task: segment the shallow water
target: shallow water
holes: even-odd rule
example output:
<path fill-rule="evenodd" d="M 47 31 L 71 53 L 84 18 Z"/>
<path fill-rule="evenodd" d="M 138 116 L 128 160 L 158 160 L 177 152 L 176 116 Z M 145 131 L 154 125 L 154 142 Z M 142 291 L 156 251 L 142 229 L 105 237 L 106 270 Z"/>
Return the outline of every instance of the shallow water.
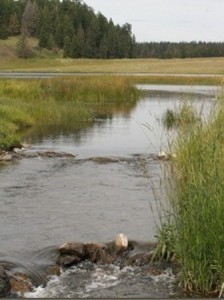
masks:
<path fill-rule="evenodd" d="M 74 154 L 76 158 L 36 158 L 24 159 L 12 164 L 0 167 L 0 179 L 1 183 L 0 198 L 0 231 L 2 260 L 7 253 L 7 261 L 14 260 L 29 262 L 36 253 L 43 251 L 47 247 L 60 244 L 72 240 L 87 242 L 92 241 L 107 242 L 114 239 L 117 233 L 122 232 L 128 235 L 129 239 L 146 241 L 153 240 L 156 232 L 160 201 L 155 196 L 155 191 L 159 192 L 163 200 L 164 195 L 161 191 L 161 183 L 163 163 L 153 160 L 151 154 L 156 155 L 162 149 L 166 148 L 167 142 L 176 134 L 172 131 L 167 132 L 163 125 L 162 118 L 167 109 L 178 107 L 190 92 L 190 101 L 195 102 L 199 110 L 203 107 L 207 112 L 214 103 L 216 88 L 199 88 L 200 92 L 192 97 L 193 87 L 171 88 L 167 86 L 160 86 L 159 91 L 157 86 L 145 86 L 144 88 L 152 91 L 139 101 L 129 114 L 118 113 L 97 116 L 94 125 L 75 133 L 63 134 L 59 132 L 39 138 L 33 138 L 31 151 L 49 151 L 64 152 Z M 121 297 L 147 296 L 160 298 L 169 296 L 171 292 L 168 280 L 158 281 L 143 276 L 140 270 L 119 270 L 115 269 L 94 269 L 90 271 L 75 269 L 65 273 L 61 278 L 54 279 L 46 289 L 40 288 L 32 295 L 42 297 L 112 297 L 117 296 L 116 290 Z M 112 157 L 117 158 L 117 162 L 101 163 L 87 160 L 94 157 Z M 38 254 L 34 263 L 38 264 Z M 39 264 L 44 256 L 39 257 Z M 78 274 L 74 283 L 74 276 Z"/>
<path fill-rule="evenodd" d="M 65 294 L 69 298 L 113 298 L 117 297 L 122 298 L 149 298 L 168 298 L 166 297 L 177 295 L 177 292 L 174 287 L 175 279 L 170 269 L 167 269 L 162 275 L 154 276 L 148 274 L 147 270 L 142 267 L 127 267 L 121 270 L 118 266 L 94 266 L 91 270 L 87 271 L 84 269 L 75 267 L 70 270 L 65 272 L 61 277 L 62 278 L 53 277 L 46 288 L 39 287 L 32 293 L 27 293 L 26 297 L 36 298 L 37 297 L 45 298 L 64 297 Z"/>

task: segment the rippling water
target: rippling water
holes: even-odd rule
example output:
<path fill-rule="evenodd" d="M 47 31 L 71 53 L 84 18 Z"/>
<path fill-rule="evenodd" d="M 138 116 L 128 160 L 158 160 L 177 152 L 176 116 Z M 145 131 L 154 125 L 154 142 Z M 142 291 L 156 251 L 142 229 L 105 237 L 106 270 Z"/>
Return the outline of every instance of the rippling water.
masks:
<path fill-rule="evenodd" d="M 155 195 L 155 190 L 161 191 L 162 166 L 160 162 L 150 159 L 150 154 L 156 154 L 167 145 L 167 138 L 171 139 L 175 132 L 167 132 L 163 126 L 162 117 L 167 109 L 177 107 L 187 96 L 186 91 L 192 93 L 196 91 L 189 87 L 173 88 L 167 87 L 147 86 L 152 92 L 140 100 L 129 114 L 118 112 L 113 115 L 98 115 L 93 126 L 74 133 L 70 132 L 65 135 L 60 132 L 38 138 L 33 138 L 31 151 L 62 151 L 76 155 L 75 158 L 38 158 L 24 159 L 7 166 L 0 167 L 0 179 L 1 183 L 0 198 L 0 228 L 1 246 L 0 250 L 3 259 L 7 253 L 7 261 L 15 259 L 29 261 L 39 252 L 48 247 L 72 240 L 88 242 L 93 241 L 107 242 L 113 239 L 119 231 L 127 234 L 130 239 L 148 241 L 154 239 L 159 202 Z M 148 275 L 144 275 L 144 269 L 129 269 L 121 270 L 111 266 L 105 269 L 95 267 L 89 271 L 75 268 L 65 273 L 59 278 L 53 278 L 45 289 L 40 287 L 33 293 L 26 296 L 51 297 L 114 297 L 118 291 L 121 297 L 147 296 L 161 298 L 166 297 L 171 293 L 170 286 L 172 277 L 168 271 L 164 276 L 153 278 Z M 190 100 L 196 102 L 199 109 L 203 106 L 212 107 L 216 90 L 212 88 L 204 88 L 200 87 L 197 94 L 191 95 Z M 86 159 L 97 156 L 123 158 L 114 163 L 99 163 Z M 39 255 L 39 264 L 41 260 Z"/>

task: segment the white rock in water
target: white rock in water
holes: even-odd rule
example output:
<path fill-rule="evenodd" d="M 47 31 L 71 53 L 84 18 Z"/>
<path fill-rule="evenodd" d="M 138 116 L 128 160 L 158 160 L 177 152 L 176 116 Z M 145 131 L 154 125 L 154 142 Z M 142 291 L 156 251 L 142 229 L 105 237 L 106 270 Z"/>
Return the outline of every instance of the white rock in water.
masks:
<path fill-rule="evenodd" d="M 165 158 L 169 155 L 164 151 L 163 150 L 159 152 L 158 157 L 161 158 Z"/>
<path fill-rule="evenodd" d="M 12 155 L 7 153 L 5 155 L 1 155 L 0 157 L 0 161 L 6 161 L 4 162 L 11 161 L 13 159 Z"/>
<path fill-rule="evenodd" d="M 124 250 L 127 249 L 128 245 L 128 240 L 127 236 L 121 233 L 117 235 L 115 241 L 116 248 L 120 250 L 120 249 Z"/>
<path fill-rule="evenodd" d="M 23 150 L 19 148 L 15 148 L 14 147 L 13 152 L 18 153 L 19 153 Z"/>

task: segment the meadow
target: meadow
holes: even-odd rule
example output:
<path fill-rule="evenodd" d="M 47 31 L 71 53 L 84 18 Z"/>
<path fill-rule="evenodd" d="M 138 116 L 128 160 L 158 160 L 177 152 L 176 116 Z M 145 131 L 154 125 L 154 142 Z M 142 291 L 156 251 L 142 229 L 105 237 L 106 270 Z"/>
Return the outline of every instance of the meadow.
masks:
<path fill-rule="evenodd" d="M 6 40 L 0 40 L 0 70 L 4 71 L 55 72 L 91 73 L 101 73 L 108 74 L 113 73 L 136 74 L 177 74 L 188 74 L 196 75 L 203 74 L 208 76 L 211 75 L 224 75 L 224 58 L 203 58 L 181 59 L 73 59 L 63 58 L 63 54 L 56 49 L 51 51 L 44 49 L 38 48 L 38 40 L 33 38 L 29 38 L 29 44 L 35 57 L 28 59 L 19 59 L 16 55 L 16 47 L 18 41 L 18 37 L 11 37 Z"/>

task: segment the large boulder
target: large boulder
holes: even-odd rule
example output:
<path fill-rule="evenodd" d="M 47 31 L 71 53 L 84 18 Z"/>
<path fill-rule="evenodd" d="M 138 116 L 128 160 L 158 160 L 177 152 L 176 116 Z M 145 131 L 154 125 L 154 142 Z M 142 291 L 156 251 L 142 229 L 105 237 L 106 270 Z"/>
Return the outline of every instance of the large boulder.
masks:
<path fill-rule="evenodd" d="M 1 265 L 0 267 L 0 298 L 8 297 L 10 295 L 11 289 L 10 281 L 8 276 L 5 271 L 5 270 Z"/>

